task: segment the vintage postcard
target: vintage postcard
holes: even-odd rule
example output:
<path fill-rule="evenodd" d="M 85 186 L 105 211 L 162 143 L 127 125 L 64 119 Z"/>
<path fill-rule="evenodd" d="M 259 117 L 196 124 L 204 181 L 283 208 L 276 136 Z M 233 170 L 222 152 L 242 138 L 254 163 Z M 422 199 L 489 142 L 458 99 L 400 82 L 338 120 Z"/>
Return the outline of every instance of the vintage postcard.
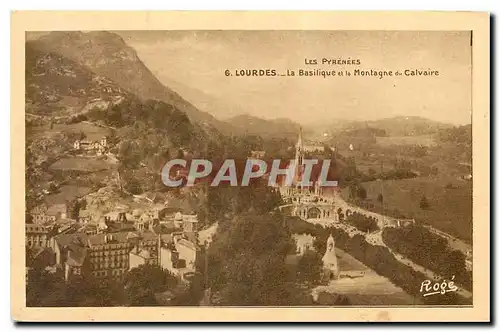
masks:
<path fill-rule="evenodd" d="M 294 322 L 445 321 L 490 321 L 489 110 L 489 17 L 488 13 L 442 12 L 16 12 L 12 13 L 12 317 L 18 321 Z"/>

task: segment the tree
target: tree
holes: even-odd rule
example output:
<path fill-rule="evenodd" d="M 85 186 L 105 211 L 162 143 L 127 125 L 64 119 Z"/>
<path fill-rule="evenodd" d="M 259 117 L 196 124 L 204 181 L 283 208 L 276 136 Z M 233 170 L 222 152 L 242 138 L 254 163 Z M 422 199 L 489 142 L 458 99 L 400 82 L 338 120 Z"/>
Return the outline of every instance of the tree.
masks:
<path fill-rule="evenodd" d="M 210 261 L 208 274 L 209 285 L 213 291 L 217 291 L 222 305 L 286 305 L 290 303 L 289 284 L 291 280 L 284 262 L 285 256 L 290 252 L 294 245 L 288 230 L 284 225 L 283 215 L 276 213 L 266 213 L 258 214 L 254 212 L 241 213 L 232 219 L 219 224 L 217 235 L 209 249 Z"/>
<path fill-rule="evenodd" d="M 361 185 L 358 187 L 357 194 L 358 198 L 362 199 L 363 200 L 367 198 L 367 193 L 366 189 L 362 186 Z"/>
<path fill-rule="evenodd" d="M 377 198 L 377 201 L 381 203 L 383 203 L 383 195 L 381 194 L 379 194 Z"/>
<path fill-rule="evenodd" d="M 352 184 L 350 185 L 349 186 L 349 198 L 353 199 L 356 198 L 358 190 L 356 185 Z"/>
<path fill-rule="evenodd" d="M 426 210 L 424 209 L 428 209 L 430 206 L 426 196 L 424 195 L 423 195 L 420 201 L 420 208 Z"/>
<path fill-rule="evenodd" d="M 148 264 L 144 264 L 129 271 L 125 277 L 125 288 L 130 305 L 135 306 L 140 306 L 157 305 L 154 295 L 156 293 L 173 287 L 178 283 L 175 277 L 160 267 Z"/>
<path fill-rule="evenodd" d="M 322 267 L 322 263 L 321 256 L 316 251 L 312 250 L 306 250 L 304 254 L 301 256 L 297 266 L 297 276 L 298 280 L 303 281 L 311 285 L 317 284 L 320 280 Z"/>
<path fill-rule="evenodd" d="M 54 182 L 50 182 L 49 187 L 49 191 L 52 193 L 54 193 L 58 191 L 58 187 Z"/>
<path fill-rule="evenodd" d="M 120 162 L 119 168 L 123 169 L 134 169 L 138 168 L 142 159 L 139 146 L 137 141 L 128 140 L 124 140 L 120 145 L 118 151 L 118 158 Z"/>
<path fill-rule="evenodd" d="M 68 200 L 66 201 L 66 205 L 69 218 L 74 219 L 78 219 L 79 213 L 81 206 L 80 202 L 78 199 L 74 199 L 70 201 Z"/>

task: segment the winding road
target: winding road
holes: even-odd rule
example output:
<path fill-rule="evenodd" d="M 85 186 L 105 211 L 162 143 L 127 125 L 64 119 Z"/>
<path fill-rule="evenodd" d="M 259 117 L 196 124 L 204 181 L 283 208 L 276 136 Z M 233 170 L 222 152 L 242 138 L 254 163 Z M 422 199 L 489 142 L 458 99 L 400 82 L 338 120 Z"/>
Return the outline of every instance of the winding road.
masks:
<path fill-rule="evenodd" d="M 360 207 L 351 205 L 338 196 L 336 196 L 335 201 L 336 206 L 340 207 L 344 211 L 350 210 L 354 212 L 355 211 L 365 215 L 375 217 L 379 223 L 381 229 L 379 231 L 371 233 L 366 233 L 362 232 L 353 226 L 344 223 L 340 223 L 327 219 L 308 219 L 307 222 L 320 224 L 324 226 L 332 226 L 336 228 L 341 229 L 347 233 L 351 238 L 357 234 L 364 236 L 367 242 L 373 245 L 386 247 L 393 256 L 400 262 L 425 275 L 429 280 L 437 282 L 437 281 L 448 280 L 451 276 L 447 279 L 420 265 L 415 263 L 408 258 L 394 251 L 385 244 L 382 238 L 382 232 L 385 227 L 394 227 L 397 223 L 397 219 L 390 217 L 381 215 L 364 209 Z M 454 238 L 448 234 L 430 227 L 429 225 L 429 229 L 439 235 L 446 238 L 450 242 L 458 243 L 456 242 L 460 240 Z M 467 299 L 472 299 L 472 293 L 460 286 L 456 285 L 458 287 L 457 292 L 459 295 Z M 462 246 L 462 249 L 468 247 Z"/>

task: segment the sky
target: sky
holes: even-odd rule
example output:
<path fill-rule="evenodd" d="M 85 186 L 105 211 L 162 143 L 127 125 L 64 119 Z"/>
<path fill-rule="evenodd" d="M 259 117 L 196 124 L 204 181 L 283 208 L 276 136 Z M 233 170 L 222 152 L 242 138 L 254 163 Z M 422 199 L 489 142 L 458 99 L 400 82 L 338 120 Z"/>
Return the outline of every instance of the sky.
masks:
<path fill-rule="evenodd" d="M 363 31 L 120 31 L 121 35 L 127 44 L 135 48 L 140 58 L 163 83 L 168 85 L 173 82 L 233 107 L 223 108 L 215 116 L 221 118 L 247 113 L 264 118 L 287 118 L 302 123 L 311 123 L 338 119 L 357 120 L 372 120 L 396 116 L 419 116 L 446 123 L 461 124 L 471 123 L 471 58 L 470 35 L 468 31 L 461 32 Z M 356 76 L 342 77 L 301 77 L 297 76 L 255 77 L 235 77 L 236 69 L 276 69 L 279 74 L 293 69 L 297 75 L 299 69 L 342 70 L 390 70 L 395 71 L 431 69 L 439 71 L 439 77 L 407 76 L 377 78 Z M 361 65 L 305 65 L 306 59 L 321 62 L 323 58 L 330 59 L 359 60 Z M 232 76 L 225 76 L 225 69 L 231 70 Z"/>

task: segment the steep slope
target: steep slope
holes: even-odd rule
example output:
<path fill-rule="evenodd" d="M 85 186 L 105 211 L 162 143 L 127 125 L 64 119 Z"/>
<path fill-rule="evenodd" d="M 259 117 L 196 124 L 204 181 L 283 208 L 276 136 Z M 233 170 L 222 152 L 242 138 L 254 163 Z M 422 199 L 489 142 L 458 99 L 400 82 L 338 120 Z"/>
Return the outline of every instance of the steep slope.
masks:
<path fill-rule="evenodd" d="M 100 31 L 87 33 L 79 32 L 53 32 L 43 36 L 33 42 L 37 48 L 50 52 L 60 54 L 74 61 L 79 64 L 87 67 L 95 73 L 110 79 L 144 100 L 151 99 L 157 99 L 173 105 L 178 109 L 186 113 L 191 120 L 205 124 L 211 125 L 220 130 L 224 130 L 226 125 L 216 119 L 210 114 L 197 109 L 174 91 L 162 84 L 151 72 L 138 57 L 136 51 L 127 45 L 121 37 L 111 32 Z"/>
<path fill-rule="evenodd" d="M 60 55 L 38 50 L 31 43 L 27 43 L 25 53 L 26 57 L 25 76 L 25 92 L 27 112 L 40 116 L 69 117 L 96 108 L 106 109 L 110 103 L 116 104 L 127 98 L 133 97 L 130 93 L 107 78 L 95 74 L 86 68 Z"/>
<path fill-rule="evenodd" d="M 87 68 L 61 55 L 41 50 L 29 41 L 26 45 L 25 91 L 26 105 L 26 149 L 27 153 L 26 166 L 28 170 L 27 191 L 29 206 L 35 206 L 41 189 L 54 175 L 49 167 L 61 158 L 71 159 L 72 143 L 80 133 L 86 134 L 84 125 L 78 122 L 85 120 L 99 126 L 116 129 L 108 131 L 110 152 L 115 154 L 119 162 L 122 182 L 129 192 L 140 193 L 145 191 L 166 189 L 158 175 L 167 160 L 178 157 L 181 149 L 193 153 L 202 153 L 209 148 L 220 154 L 223 139 L 219 132 L 190 120 L 185 112 L 180 111 L 175 105 L 159 100 L 143 100 L 106 77 L 96 74 Z M 78 177 L 95 185 L 103 184 L 90 175 L 86 178 Z M 67 173 L 61 181 L 75 181 Z"/>

